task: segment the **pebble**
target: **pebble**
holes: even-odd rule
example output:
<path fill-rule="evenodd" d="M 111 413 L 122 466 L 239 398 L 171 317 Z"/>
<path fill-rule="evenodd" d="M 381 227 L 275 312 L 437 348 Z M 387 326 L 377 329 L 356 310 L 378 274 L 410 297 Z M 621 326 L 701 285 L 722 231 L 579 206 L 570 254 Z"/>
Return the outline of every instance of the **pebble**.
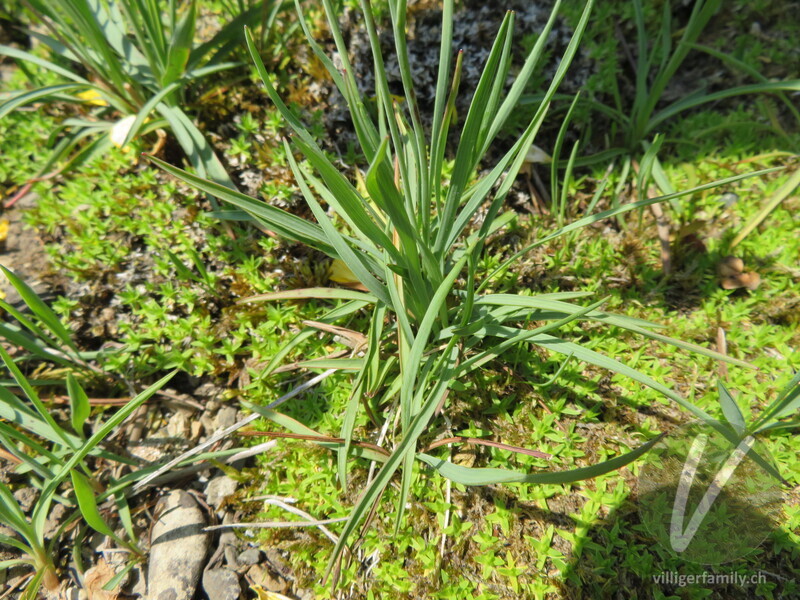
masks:
<path fill-rule="evenodd" d="M 203 575 L 203 589 L 210 600 L 237 600 L 241 594 L 241 586 L 237 574 L 233 571 L 223 568 L 207 569 Z"/>
<path fill-rule="evenodd" d="M 44 537 L 48 539 L 53 537 L 62 524 L 62 520 L 69 510 L 62 504 L 55 502 L 45 522 L 44 531 Z"/>
<path fill-rule="evenodd" d="M 237 414 L 238 412 L 236 408 L 232 406 L 223 406 L 216 415 L 216 427 L 219 429 L 224 429 L 234 425 L 237 421 Z"/>
<path fill-rule="evenodd" d="M 218 475 L 210 480 L 206 486 L 205 491 L 206 500 L 215 510 L 219 510 L 225 500 L 235 492 L 238 485 L 236 481 L 225 475 Z"/>
<path fill-rule="evenodd" d="M 257 564 L 261 561 L 262 555 L 261 551 L 257 548 L 250 548 L 240 553 L 237 558 L 238 563 L 245 565 L 253 565 Z"/>

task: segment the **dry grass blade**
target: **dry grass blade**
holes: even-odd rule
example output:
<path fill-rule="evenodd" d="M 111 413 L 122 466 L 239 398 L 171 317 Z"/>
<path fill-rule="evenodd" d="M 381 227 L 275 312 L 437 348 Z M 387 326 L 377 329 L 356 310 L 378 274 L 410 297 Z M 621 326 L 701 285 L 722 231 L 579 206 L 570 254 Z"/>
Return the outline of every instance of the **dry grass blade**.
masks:
<path fill-rule="evenodd" d="M 259 413 L 255 413 L 218 432 L 202 443 L 171 460 L 154 472 L 136 483 L 133 487 L 134 492 L 139 491 L 149 484 L 154 480 L 185 460 L 203 451 L 229 435 L 260 417 Z M 270 404 L 268 408 L 274 408 L 317 384 L 334 373 L 336 369 L 330 369 L 310 379 Z"/>
<path fill-rule="evenodd" d="M 348 518 L 316 519 L 308 513 L 298 508 L 287 503 L 280 498 L 268 497 L 261 498 L 267 504 L 277 506 L 304 519 L 304 522 L 272 522 L 250 523 L 235 523 L 218 525 L 205 528 L 205 531 L 210 531 L 228 528 L 286 528 L 317 527 L 334 543 L 338 542 L 339 538 L 328 529 L 325 525 L 335 523 L 344 522 Z"/>

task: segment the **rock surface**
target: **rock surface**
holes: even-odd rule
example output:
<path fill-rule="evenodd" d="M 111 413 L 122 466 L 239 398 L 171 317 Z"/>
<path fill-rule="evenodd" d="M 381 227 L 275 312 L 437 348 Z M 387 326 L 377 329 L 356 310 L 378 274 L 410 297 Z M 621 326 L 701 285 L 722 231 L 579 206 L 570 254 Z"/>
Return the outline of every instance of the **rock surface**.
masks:
<path fill-rule="evenodd" d="M 156 514 L 160 516 L 153 526 L 151 538 L 151 549 L 148 572 L 148 600 L 190 600 L 194 597 L 208 549 L 210 535 L 202 531 L 206 524 L 204 516 L 197 503 L 191 495 L 181 490 L 175 490 L 163 497 L 157 505 Z"/>

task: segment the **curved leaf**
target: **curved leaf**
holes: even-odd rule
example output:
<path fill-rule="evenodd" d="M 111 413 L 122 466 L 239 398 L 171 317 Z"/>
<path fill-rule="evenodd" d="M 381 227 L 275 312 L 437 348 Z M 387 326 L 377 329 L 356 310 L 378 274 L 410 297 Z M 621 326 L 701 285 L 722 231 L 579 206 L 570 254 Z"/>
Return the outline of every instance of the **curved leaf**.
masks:
<path fill-rule="evenodd" d="M 417 458 L 428 465 L 448 479 L 464 485 L 478 486 L 505 483 L 556 484 L 565 484 L 592 478 L 618 469 L 632 462 L 644 454 L 661 439 L 662 435 L 644 444 L 631 452 L 597 464 L 572 470 L 536 473 L 525 473 L 496 468 L 472 468 L 459 465 L 425 454 L 419 454 Z"/>

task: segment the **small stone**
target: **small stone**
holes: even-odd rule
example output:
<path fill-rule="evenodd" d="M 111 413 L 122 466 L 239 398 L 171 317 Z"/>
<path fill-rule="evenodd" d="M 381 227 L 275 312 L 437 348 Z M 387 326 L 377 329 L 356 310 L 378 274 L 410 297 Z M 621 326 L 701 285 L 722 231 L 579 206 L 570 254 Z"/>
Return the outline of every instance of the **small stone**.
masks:
<path fill-rule="evenodd" d="M 37 491 L 33 488 L 29 487 L 25 487 L 15 491 L 13 495 L 15 499 L 24 513 L 28 513 L 30 511 L 34 504 L 38 495 Z"/>
<path fill-rule="evenodd" d="M 185 491 L 175 490 L 160 499 L 156 508 L 156 514 L 160 516 L 153 526 L 151 537 L 151 550 L 148 565 L 148 600 L 189 600 L 194 597 L 208 549 L 209 535 L 202 530 L 206 525 L 204 516 L 193 497 Z"/>
<path fill-rule="evenodd" d="M 143 565 L 136 565 L 131 570 L 129 574 L 128 580 L 124 586 L 125 591 L 127 596 L 137 596 L 145 599 L 147 595 L 147 581 Z"/>
<path fill-rule="evenodd" d="M 202 422 L 194 419 L 190 421 L 190 439 L 195 441 L 199 439 L 204 427 Z"/>
<path fill-rule="evenodd" d="M 203 589 L 210 600 L 237 600 L 241 594 L 241 586 L 238 577 L 235 572 L 225 568 L 207 569 L 203 575 Z"/>
<path fill-rule="evenodd" d="M 79 588 L 71 587 L 65 591 L 63 596 L 65 600 L 80 600 L 81 596 Z"/>
<path fill-rule="evenodd" d="M 169 419 L 166 428 L 167 435 L 171 438 L 183 440 L 187 437 L 190 432 L 190 412 L 178 409 Z"/>
<path fill-rule="evenodd" d="M 270 570 L 260 565 L 256 564 L 251 566 L 247 572 L 247 576 L 256 585 L 260 586 L 266 591 L 270 592 L 285 593 L 289 588 L 289 582 L 278 576 L 272 574 Z"/>
<path fill-rule="evenodd" d="M 266 559 L 270 566 L 274 570 L 282 577 L 286 579 L 292 578 L 292 571 L 277 549 L 271 547 L 266 549 Z"/>
<path fill-rule="evenodd" d="M 211 435 L 216 432 L 216 422 L 215 418 L 210 415 L 207 409 L 200 417 L 199 422 L 202 426 L 203 429 Z"/>
<path fill-rule="evenodd" d="M 206 382 L 194 390 L 193 395 L 197 397 L 207 398 L 206 406 L 207 410 L 214 412 L 219 408 L 220 404 L 217 398 L 220 394 L 221 388 L 209 382 Z"/>
<path fill-rule="evenodd" d="M 257 548 L 251 548 L 242 552 L 238 555 L 237 560 L 240 564 L 245 565 L 253 565 L 257 564 L 261 561 L 262 555 L 261 551 Z"/>
<path fill-rule="evenodd" d="M 235 424 L 237 420 L 237 409 L 232 406 L 223 406 L 216 415 L 216 425 L 217 429 L 225 429 Z"/>
<path fill-rule="evenodd" d="M 210 480 L 205 489 L 205 494 L 208 504 L 212 506 L 215 510 L 219 510 L 223 503 L 227 498 L 235 493 L 238 483 L 226 475 L 219 475 Z"/>

